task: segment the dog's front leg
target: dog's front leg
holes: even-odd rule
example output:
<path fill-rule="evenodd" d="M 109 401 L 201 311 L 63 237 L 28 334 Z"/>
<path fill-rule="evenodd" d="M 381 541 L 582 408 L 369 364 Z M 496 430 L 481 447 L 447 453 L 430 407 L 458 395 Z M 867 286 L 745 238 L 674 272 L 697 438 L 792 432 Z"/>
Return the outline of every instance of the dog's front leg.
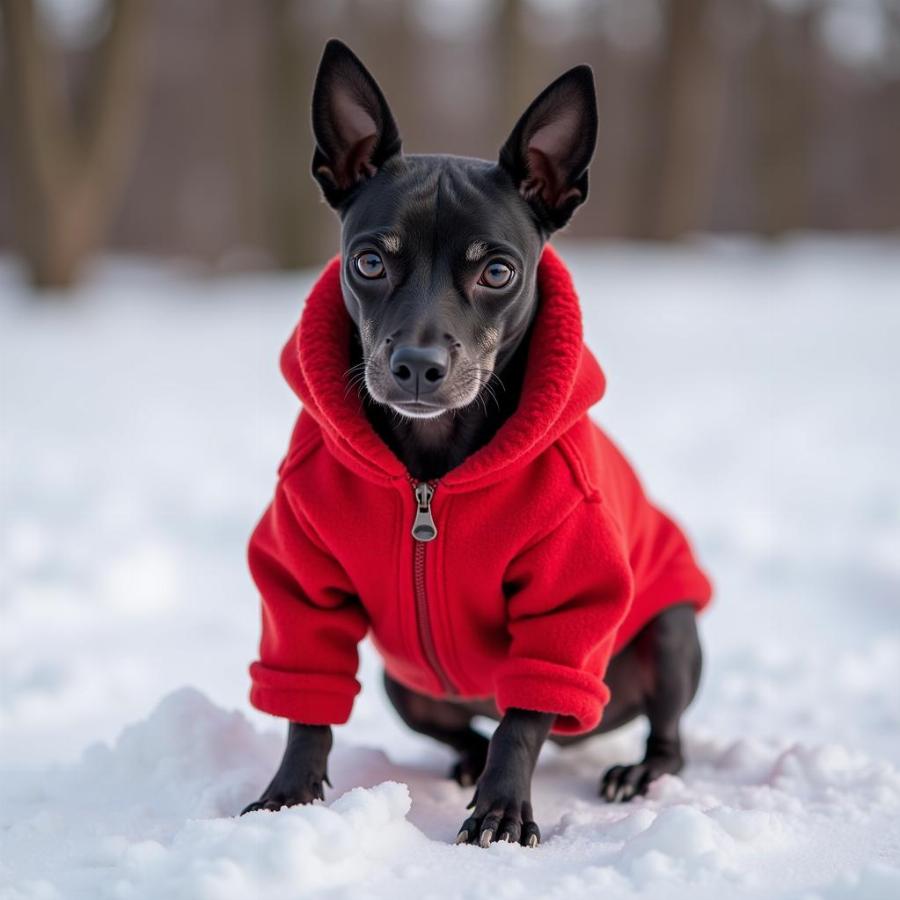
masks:
<path fill-rule="evenodd" d="M 502 840 L 534 847 L 540 842 L 540 832 L 534 821 L 531 800 L 531 780 L 540 749 L 549 733 L 556 715 L 510 708 L 504 715 L 491 739 L 485 768 L 478 781 L 477 788 L 469 808 L 475 807 L 473 813 L 463 824 L 457 836 L 457 843 L 477 843 L 486 848 L 492 841 Z"/>
<path fill-rule="evenodd" d="M 327 762 L 333 741 L 331 726 L 309 725 L 291 722 L 289 726 L 287 745 L 279 768 L 271 782 L 263 792 L 259 800 L 248 805 L 241 814 L 262 809 L 276 811 L 284 807 L 310 803 L 316 799 L 324 799 L 323 783 L 331 786 L 327 773 Z"/>

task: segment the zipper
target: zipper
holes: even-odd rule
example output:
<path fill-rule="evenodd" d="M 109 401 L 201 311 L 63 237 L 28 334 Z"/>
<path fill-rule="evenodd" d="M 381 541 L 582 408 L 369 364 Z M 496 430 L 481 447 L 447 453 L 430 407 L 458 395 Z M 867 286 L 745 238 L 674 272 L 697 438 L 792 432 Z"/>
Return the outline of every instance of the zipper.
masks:
<path fill-rule="evenodd" d="M 412 480 L 417 509 L 411 532 L 414 539 L 419 543 L 429 542 L 435 539 L 437 535 L 437 531 L 431 511 L 431 502 L 437 482 L 416 482 Z"/>
<path fill-rule="evenodd" d="M 419 636 L 426 657 L 446 694 L 453 695 L 457 693 L 455 687 L 438 659 L 432 632 L 428 606 L 426 582 L 426 548 L 428 543 L 437 537 L 437 529 L 432 515 L 431 504 L 438 480 L 419 482 L 409 476 L 416 502 L 416 512 L 411 531 L 414 541 L 413 564 L 413 580 Z"/>

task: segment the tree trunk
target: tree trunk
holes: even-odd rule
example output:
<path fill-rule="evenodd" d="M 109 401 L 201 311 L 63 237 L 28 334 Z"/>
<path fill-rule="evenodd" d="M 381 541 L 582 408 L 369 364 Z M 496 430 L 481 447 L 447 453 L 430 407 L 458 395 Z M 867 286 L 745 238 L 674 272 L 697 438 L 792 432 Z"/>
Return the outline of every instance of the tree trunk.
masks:
<path fill-rule="evenodd" d="M 509 130 L 536 95 L 537 91 L 533 92 L 533 75 L 529 77 L 529 70 L 536 68 L 529 62 L 529 49 L 523 21 L 525 12 L 523 0 L 502 0 L 496 13 L 494 28 L 493 55 L 496 67 L 493 88 L 496 99 L 495 121 L 508 124 Z M 499 138 L 505 139 L 505 134 Z"/>
<path fill-rule="evenodd" d="M 266 125 L 264 158 L 265 166 L 265 205 L 268 224 L 269 244 L 278 266 L 284 269 L 295 269 L 318 264 L 330 254 L 325 241 L 330 235 L 326 220 L 326 211 L 311 173 L 311 164 L 314 142 L 310 121 L 313 83 L 319 48 L 313 49 L 305 38 L 303 28 L 295 19 L 297 5 L 288 0 L 270 0 L 267 9 L 269 47 L 267 67 L 264 80 Z"/>
<path fill-rule="evenodd" d="M 135 149 L 140 113 L 140 100 L 147 70 L 145 48 L 147 2 L 143 0 L 116 0 L 112 4 L 111 24 L 99 50 L 98 66 L 87 96 L 85 120 L 76 127 L 63 99 L 60 58 L 43 41 L 32 0 L 0 0 L 8 59 L 8 104 L 15 191 L 14 216 L 19 240 L 35 287 L 64 288 L 74 284 L 87 257 L 101 245 Z"/>
<path fill-rule="evenodd" d="M 755 45 L 755 81 L 756 145 L 754 157 L 757 193 L 756 230 L 768 237 L 775 237 L 809 225 L 811 164 L 810 135 L 817 48 L 815 30 L 815 8 L 788 17 L 770 8 L 766 0 L 759 0 L 762 23 L 761 33 Z"/>
<path fill-rule="evenodd" d="M 710 222 L 722 113 L 722 82 L 710 25 L 710 0 L 672 0 L 664 6 L 666 19 L 663 55 L 656 88 L 660 131 L 658 147 L 650 148 L 656 159 L 654 216 L 649 228 L 649 237 L 666 240 L 707 228 Z"/>

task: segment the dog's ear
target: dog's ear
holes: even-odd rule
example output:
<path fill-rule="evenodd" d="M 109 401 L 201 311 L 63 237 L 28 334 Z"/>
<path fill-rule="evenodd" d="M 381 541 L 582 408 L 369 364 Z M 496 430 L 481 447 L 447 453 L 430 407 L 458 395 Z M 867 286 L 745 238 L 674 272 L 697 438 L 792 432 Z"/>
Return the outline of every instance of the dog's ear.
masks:
<path fill-rule="evenodd" d="M 374 79 L 353 52 L 339 40 L 331 39 L 326 44 L 316 78 L 312 103 L 312 121 L 316 145 L 312 165 L 313 176 L 319 184 L 327 201 L 332 207 L 339 208 L 359 184 L 374 175 L 386 160 L 400 152 L 401 140 L 394 119 L 382 92 Z"/>
<path fill-rule="evenodd" d="M 519 120 L 500 152 L 499 163 L 511 176 L 521 195 L 528 201 L 542 226 L 549 232 L 565 225 L 576 208 L 586 199 L 588 191 L 588 167 L 596 145 L 597 127 L 597 104 L 592 71 L 589 66 L 581 65 L 566 72 L 547 87 L 531 104 Z"/>

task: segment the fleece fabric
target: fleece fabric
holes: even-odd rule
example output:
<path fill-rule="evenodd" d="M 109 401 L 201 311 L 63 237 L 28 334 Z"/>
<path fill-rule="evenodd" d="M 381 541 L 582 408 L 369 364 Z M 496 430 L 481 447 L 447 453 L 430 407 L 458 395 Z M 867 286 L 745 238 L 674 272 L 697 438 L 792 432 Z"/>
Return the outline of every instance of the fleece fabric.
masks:
<path fill-rule="evenodd" d="M 586 413 L 604 394 L 604 374 L 583 341 L 580 307 L 569 273 L 555 251 L 547 247 L 538 266 L 539 301 L 519 406 L 491 441 L 431 486 L 436 539 L 422 544 L 410 532 L 417 510 L 414 481 L 367 421 L 359 395 L 346 384 L 352 326 L 341 295 L 339 258 L 328 265 L 309 294 L 300 323 L 281 354 L 282 372 L 302 403 L 273 499 L 254 532 L 249 547 L 250 569 L 262 597 L 262 635 L 258 660 L 251 664 L 251 701 L 259 710 L 307 724 L 341 724 L 348 719 L 357 692 L 358 643 L 369 633 L 392 677 L 422 694 L 448 698 L 493 698 L 501 712 L 510 707 L 555 713 L 555 733 L 583 733 L 597 726 L 610 695 L 603 679 L 610 658 L 662 609 L 683 600 L 703 609 L 712 591 L 678 525 L 648 500 L 628 461 Z"/>

